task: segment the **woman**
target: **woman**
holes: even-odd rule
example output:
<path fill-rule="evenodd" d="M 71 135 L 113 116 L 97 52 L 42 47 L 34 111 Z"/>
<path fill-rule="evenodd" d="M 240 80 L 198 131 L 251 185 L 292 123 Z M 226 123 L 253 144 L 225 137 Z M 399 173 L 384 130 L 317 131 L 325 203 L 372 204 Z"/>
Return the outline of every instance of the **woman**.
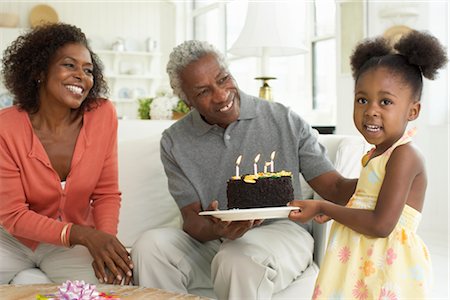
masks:
<path fill-rule="evenodd" d="M 0 258 L 2 265 L 0 272 L 0 284 L 9 283 L 19 271 L 37 266 L 54 282 L 77 279 L 93 282 L 108 283 L 119 283 L 123 281 L 127 284 L 131 281 L 133 264 L 125 248 L 116 237 L 121 194 L 118 188 L 117 139 L 117 120 L 113 104 L 99 96 L 107 92 L 107 86 L 102 74 L 102 67 L 99 60 L 89 47 L 85 35 L 75 26 L 60 23 L 38 27 L 18 38 L 6 49 L 3 59 L 3 75 L 5 85 L 14 96 L 14 106 L 0 110 Z"/>

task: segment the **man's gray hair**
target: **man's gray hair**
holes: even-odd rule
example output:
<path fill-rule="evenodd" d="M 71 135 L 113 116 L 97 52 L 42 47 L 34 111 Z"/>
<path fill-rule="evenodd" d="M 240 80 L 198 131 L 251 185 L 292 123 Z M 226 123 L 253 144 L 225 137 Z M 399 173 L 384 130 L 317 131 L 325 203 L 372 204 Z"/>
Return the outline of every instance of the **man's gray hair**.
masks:
<path fill-rule="evenodd" d="M 173 93 L 189 105 L 189 101 L 182 89 L 182 81 L 180 77 L 180 74 L 186 66 L 195 61 L 198 60 L 206 55 L 211 54 L 215 56 L 221 68 L 228 72 L 228 65 L 225 56 L 212 45 L 204 41 L 190 40 L 184 42 L 173 49 L 172 53 L 170 55 L 166 70 L 168 74 Z"/>

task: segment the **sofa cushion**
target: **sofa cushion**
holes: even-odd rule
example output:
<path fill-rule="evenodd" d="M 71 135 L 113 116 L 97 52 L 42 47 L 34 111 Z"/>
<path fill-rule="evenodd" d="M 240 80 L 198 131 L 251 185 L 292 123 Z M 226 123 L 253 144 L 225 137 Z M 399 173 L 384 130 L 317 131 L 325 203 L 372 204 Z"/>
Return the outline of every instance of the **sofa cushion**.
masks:
<path fill-rule="evenodd" d="M 361 168 L 361 159 L 365 153 L 370 150 L 372 146 L 365 141 L 365 139 L 360 136 L 346 136 L 339 142 L 336 154 L 335 166 L 338 171 L 344 176 L 350 178 L 358 178 L 360 174 Z"/>
<path fill-rule="evenodd" d="M 131 247 L 136 239 L 144 232 L 152 228 L 172 226 L 180 226 L 181 222 L 180 213 L 175 203 L 168 190 L 167 179 L 160 159 L 159 148 L 160 132 L 148 133 L 145 138 L 135 139 L 120 140 L 118 144 L 119 172 L 119 184 L 122 195 L 122 200 L 119 220 L 118 237 L 126 247 Z"/>

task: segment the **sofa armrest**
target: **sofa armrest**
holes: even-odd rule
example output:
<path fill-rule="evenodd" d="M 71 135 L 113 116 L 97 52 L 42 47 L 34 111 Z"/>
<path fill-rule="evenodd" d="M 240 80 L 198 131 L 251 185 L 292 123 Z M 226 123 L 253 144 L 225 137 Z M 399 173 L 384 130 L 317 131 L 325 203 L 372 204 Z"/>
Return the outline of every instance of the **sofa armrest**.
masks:
<path fill-rule="evenodd" d="M 360 136 L 342 135 L 319 135 L 319 142 L 326 147 L 328 156 L 333 163 L 337 171 L 341 173 L 344 177 L 351 178 L 358 178 L 361 168 L 361 157 L 370 149 L 370 145 Z M 324 224 L 319 224 L 313 221 L 312 224 L 312 233 L 314 240 L 314 260 L 320 268 L 326 248 L 330 228 L 332 220 Z M 313 192 L 312 198 L 315 199 L 322 199 L 317 193 Z"/>

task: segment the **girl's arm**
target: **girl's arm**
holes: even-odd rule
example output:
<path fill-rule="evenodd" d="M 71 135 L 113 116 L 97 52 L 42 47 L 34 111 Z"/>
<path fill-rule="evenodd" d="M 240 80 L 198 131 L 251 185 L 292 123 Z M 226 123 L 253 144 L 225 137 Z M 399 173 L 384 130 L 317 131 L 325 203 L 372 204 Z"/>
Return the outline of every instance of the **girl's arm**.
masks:
<path fill-rule="evenodd" d="M 308 181 L 308 183 L 311 187 L 315 191 L 324 199 L 328 200 L 341 205 L 346 205 L 348 201 L 354 192 L 357 184 L 357 179 L 349 179 L 342 176 L 339 172 L 335 171 L 331 171 L 320 175 Z"/>
<path fill-rule="evenodd" d="M 426 177 L 422 158 L 414 147 L 408 144 L 397 147 L 393 152 L 386 166 L 386 174 L 374 210 L 358 209 L 345 207 L 326 201 L 294 201 L 290 204 L 300 207 L 301 212 L 291 212 L 290 219 L 305 221 L 310 219 L 319 214 L 325 214 L 340 223 L 362 234 L 380 237 L 386 237 L 391 233 L 397 223 L 406 203 L 420 212 L 422 208 L 426 184 Z"/>

